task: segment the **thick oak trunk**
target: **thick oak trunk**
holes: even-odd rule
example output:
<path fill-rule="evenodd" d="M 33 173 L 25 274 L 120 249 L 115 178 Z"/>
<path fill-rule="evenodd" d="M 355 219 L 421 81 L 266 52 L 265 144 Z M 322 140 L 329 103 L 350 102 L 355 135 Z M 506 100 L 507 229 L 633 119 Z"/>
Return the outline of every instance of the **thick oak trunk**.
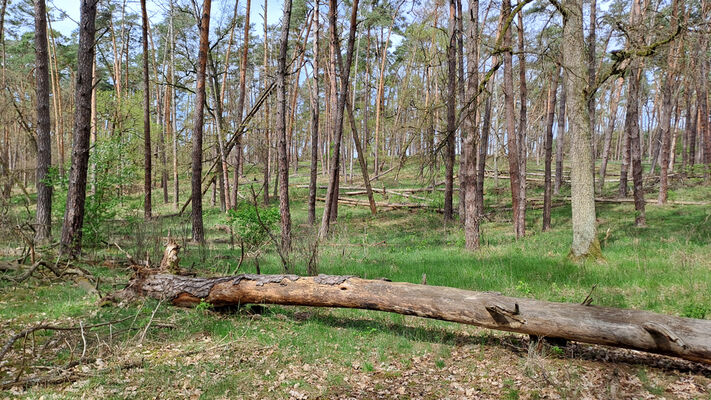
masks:
<path fill-rule="evenodd" d="M 143 274 L 139 273 L 122 292 L 116 294 L 120 299 L 140 295 L 167 300 L 178 306 L 193 306 L 205 301 L 215 306 L 228 306 L 248 304 L 270 304 L 349 308 L 376 310 L 456 322 L 492 329 L 627 348 L 668 355 L 711 364 L 711 321 L 683 318 L 644 311 L 541 301 L 530 299 L 509 297 L 493 292 L 479 292 L 453 288 L 364 279 L 348 276 L 332 276 L 302 277 L 295 275 L 242 275 L 214 278 L 196 278 L 165 274 Z"/>

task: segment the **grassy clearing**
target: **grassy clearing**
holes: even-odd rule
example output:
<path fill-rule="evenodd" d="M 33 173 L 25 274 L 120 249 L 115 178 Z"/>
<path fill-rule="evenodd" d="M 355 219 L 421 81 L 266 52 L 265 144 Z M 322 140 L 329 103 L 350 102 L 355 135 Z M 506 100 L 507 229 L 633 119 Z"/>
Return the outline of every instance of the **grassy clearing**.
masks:
<path fill-rule="evenodd" d="M 76 283 L 34 278 L 17 286 L 0 279 L 0 337 L 4 339 L 30 324 L 42 321 L 74 326 L 131 317 L 128 321 L 86 332 L 89 362 L 72 369 L 83 376 L 69 383 L 0 392 L 0 397 L 21 395 L 29 398 L 48 397 L 145 398 L 289 398 L 390 397 L 413 398 L 593 398 L 650 397 L 709 398 L 711 372 L 702 368 L 683 373 L 673 369 L 686 364 L 669 364 L 665 359 L 577 344 L 566 348 L 529 346 L 528 338 L 448 323 L 379 312 L 270 306 L 218 313 L 206 308 L 183 310 L 161 305 L 154 301 L 122 307 L 96 307 L 96 296 Z M 493 290 L 516 296 L 580 303 L 595 285 L 594 304 L 642 309 L 697 318 L 711 318 L 711 208 L 704 206 L 648 206 L 648 228 L 635 228 L 632 204 L 599 204 L 599 233 L 606 261 L 575 264 L 567 258 L 570 236 L 570 205 L 553 208 L 553 231 L 540 233 L 541 210 L 528 211 L 526 239 L 515 241 L 507 211 L 492 213 L 482 227 L 483 249 L 475 254 L 463 251 L 463 233 L 458 224 L 445 225 L 437 212 L 384 211 L 372 217 L 366 208 L 342 206 L 331 239 L 319 248 L 319 272 L 420 283 L 424 274 L 428 284 L 479 290 Z M 144 222 L 136 212 L 125 211 L 108 228 L 107 243 L 118 243 L 137 258 L 157 261 L 168 234 L 184 244 L 181 265 L 207 276 L 235 272 L 240 253 L 239 246 L 231 244 L 225 215 L 208 206 L 205 215 L 208 246 L 189 244 L 190 226 L 186 216 Z M 17 349 L 0 366 L 0 383 L 17 376 L 19 371 L 36 372 L 76 360 L 84 347 L 81 336 L 39 331 L 32 340 L 24 342 L 26 364 Z M 292 257 L 295 273 L 305 274 L 313 230 L 306 225 L 306 189 L 293 189 L 295 251 Z M 87 249 L 84 267 L 109 280 L 128 276 L 117 263 L 125 256 L 110 245 Z M 280 273 L 280 262 L 269 243 L 246 259 L 239 272 L 254 272 L 258 261 L 262 273 Z M 711 190 L 690 179 L 675 185 L 669 199 L 709 200 Z M 487 180 L 487 206 L 505 206 L 509 200 L 504 179 L 497 186 Z M 399 177 L 385 176 L 385 187 L 422 187 L 415 170 L 405 170 Z M 9 233 L 4 233 L 2 251 L 6 259 L 16 255 L 21 244 Z M 441 203 L 441 193 L 421 194 L 431 205 Z M 46 342 L 58 351 L 30 357 Z M 23 214 L 22 200 L 16 197 L 13 211 L 19 220 Z M 532 182 L 528 196 L 541 197 L 541 187 Z M 160 205 L 155 214 L 172 213 L 172 206 Z M 416 201 L 389 195 L 390 201 Z M 305 183 L 307 178 L 298 175 L 293 183 Z M 605 192 L 614 193 L 615 185 L 608 184 Z M 125 201 L 136 206 L 139 196 Z M 102 292 L 114 289 L 105 283 Z"/>

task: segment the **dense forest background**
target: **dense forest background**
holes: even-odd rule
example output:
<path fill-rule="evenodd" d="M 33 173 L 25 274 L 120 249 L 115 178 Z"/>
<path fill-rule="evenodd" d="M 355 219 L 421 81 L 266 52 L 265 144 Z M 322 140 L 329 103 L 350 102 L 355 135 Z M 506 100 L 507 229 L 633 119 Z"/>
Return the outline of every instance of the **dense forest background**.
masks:
<path fill-rule="evenodd" d="M 711 3 L 705 0 L 421 0 L 171 1 L 83 0 L 75 4 L 37 0 L 0 0 L 0 333 L 9 338 L 0 349 L 0 395 L 87 394 L 106 396 L 216 397 L 234 390 L 259 398 L 356 397 L 444 397 L 456 393 L 466 398 L 703 397 L 711 391 L 709 367 L 693 362 L 564 341 L 540 341 L 538 337 L 417 319 L 414 315 L 526 333 L 535 318 L 519 315 L 519 304 L 535 300 L 622 308 L 609 314 L 652 311 L 658 320 L 630 328 L 576 331 L 581 342 L 616 345 L 701 361 L 710 359 L 707 338 L 684 326 L 703 326 L 711 312 L 711 207 L 711 130 L 709 106 Z M 518 304 L 488 306 L 479 320 L 447 309 L 431 314 L 400 306 L 403 296 L 360 298 L 358 304 L 286 298 L 271 303 L 388 310 L 396 313 L 281 306 L 217 307 L 206 295 L 180 300 L 145 290 L 137 303 L 117 296 L 158 277 L 214 277 L 253 273 L 302 275 L 296 278 L 242 277 L 234 282 L 264 279 L 277 291 L 330 279 L 338 285 L 409 288 L 432 296 L 407 303 L 416 307 L 452 305 L 438 296 L 475 290 L 482 296 L 511 296 Z M 563 331 L 581 325 L 574 319 L 547 324 Z M 631 345 L 610 339 L 609 332 L 629 334 Z M 299 293 L 333 293 L 320 286 Z M 194 305 L 189 312 L 165 306 Z"/>

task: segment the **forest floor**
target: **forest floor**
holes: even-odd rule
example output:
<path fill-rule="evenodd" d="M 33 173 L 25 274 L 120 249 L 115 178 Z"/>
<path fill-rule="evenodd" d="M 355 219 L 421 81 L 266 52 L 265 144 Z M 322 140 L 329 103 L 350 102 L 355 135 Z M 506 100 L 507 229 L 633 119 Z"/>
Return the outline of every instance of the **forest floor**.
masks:
<path fill-rule="evenodd" d="M 250 252 L 238 272 L 239 246 L 231 243 L 227 217 L 206 200 L 205 219 L 207 246 L 191 244 L 189 216 L 142 220 L 140 193 L 134 194 L 111 220 L 102 224 L 98 244 L 87 248 L 78 265 L 101 279 L 98 292 L 82 278 L 58 280 L 39 271 L 21 283 L 11 282 L 12 273 L 0 272 L 0 347 L 15 333 L 40 322 L 79 329 L 67 331 L 38 331 L 19 340 L 0 362 L 0 398 L 396 398 L 493 398 L 516 399 L 559 398 L 648 398 L 711 399 L 711 367 L 665 357 L 599 346 L 571 343 L 566 346 L 530 342 L 527 336 L 382 312 L 281 306 L 247 307 L 221 312 L 202 304 L 194 309 L 181 309 L 153 300 L 125 305 L 97 305 L 99 295 L 122 287 L 130 274 L 124 256 L 115 243 L 139 260 L 149 257 L 156 264 L 169 234 L 182 245 L 181 266 L 207 276 L 255 271 L 257 262 L 262 273 L 281 273 L 281 264 L 269 241 Z M 318 250 L 318 272 L 420 283 L 425 275 L 427 284 L 478 290 L 492 290 L 515 296 L 578 303 L 591 293 L 593 304 L 646 310 L 695 318 L 711 318 L 711 205 L 647 205 L 647 228 L 635 228 L 633 203 L 598 204 L 599 233 L 605 261 L 576 264 L 567 257 L 571 238 L 570 213 L 565 186 L 553 211 L 552 232 L 540 233 L 541 210 L 528 209 L 526 238 L 515 240 L 510 222 L 508 180 L 486 180 L 487 217 L 482 226 L 482 249 L 475 253 L 465 252 L 462 228 L 456 223 L 446 225 L 437 211 L 399 209 L 383 211 L 372 217 L 366 207 L 341 206 L 331 237 Z M 302 275 L 313 249 L 314 230 L 306 224 L 306 195 L 306 167 L 292 178 L 294 233 L 293 270 Z M 0 260 L 17 259 L 26 250 L 12 226 L 28 218 L 19 192 L 5 215 L 0 240 Z M 674 180 L 669 200 L 710 201 L 711 188 L 700 186 L 700 179 Z M 414 171 L 406 170 L 397 177 L 393 171 L 375 184 L 375 188 L 424 187 Z M 415 193 L 426 200 L 379 194 L 377 201 L 428 203 L 436 208 L 443 203 L 441 193 Z M 156 189 L 154 200 L 157 216 L 174 212 L 173 205 L 162 205 Z M 38 256 L 53 261 L 54 247 L 37 247 Z M 542 198 L 541 184 L 532 180 L 528 197 Z M 605 194 L 612 197 L 617 184 L 608 183 Z M 357 177 L 344 185 L 362 186 Z M 653 185 L 646 197 L 656 199 Z M 259 179 L 257 170 L 246 180 Z M 111 320 L 113 324 L 88 328 Z"/>

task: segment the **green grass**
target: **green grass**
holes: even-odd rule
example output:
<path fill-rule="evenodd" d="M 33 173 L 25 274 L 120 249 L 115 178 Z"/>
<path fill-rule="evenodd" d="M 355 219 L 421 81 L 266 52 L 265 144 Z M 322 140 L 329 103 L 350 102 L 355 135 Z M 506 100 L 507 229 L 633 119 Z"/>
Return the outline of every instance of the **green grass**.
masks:
<path fill-rule="evenodd" d="M 33 398 L 62 389 L 68 398 L 91 392 L 109 398 L 170 396 L 241 397 L 246 392 L 260 398 L 289 398 L 291 391 L 329 398 L 349 394 L 362 397 L 387 397 L 388 390 L 404 390 L 398 397 L 417 397 L 416 386 L 408 380 L 411 373 L 423 380 L 435 375 L 428 390 L 430 397 L 448 396 L 454 389 L 444 377 L 460 373 L 470 386 L 463 388 L 494 398 L 536 397 L 549 389 L 539 380 L 525 384 L 500 376 L 500 366 L 522 365 L 510 348 L 526 348 L 518 337 L 444 322 L 370 311 L 317 309 L 274 306 L 219 313 L 207 307 L 187 311 L 162 305 L 154 318 L 170 328 L 151 328 L 140 347 L 136 342 L 158 302 L 152 301 L 121 307 L 96 308 L 96 297 L 70 281 L 64 283 L 34 278 L 17 286 L 0 279 L 0 338 L 39 320 L 68 325 L 87 324 L 135 316 L 119 327 L 125 330 L 107 349 L 92 348 L 96 355 L 117 362 L 125 357 L 144 357 L 144 367 L 133 370 L 103 369 L 83 381 L 73 393 L 70 386 L 33 388 L 26 395 Z M 633 204 L 598 204 L 599 233 L 605 261 L 576 263 L 567 258 L 571 237 L 570 205 L 553 208 L 552 231 L 541 233 L 541 210 L 527 211 L 527 237 L 516 241 L 507 211 L 498 211 L 482 224 L 482 250 L 473 253 L 464 251 L 463 232 L 458 222 L 445 225 L 437 212 L 381 211 L 373 217 L 366 208 L 339 206 L 339 219 L 330 237 L 319 249 L 319 272 L 419 283 L 426 274 L 427 284 L 499 292 L 514 296 L 579 303 L 592 291 L 593 304 L 640 309 L 696 318 L 711 317 L 711 260 L 708 256 L 711 239 L 711 209 L 707 206 L 647 206 L 647 228 L 635 228 Z M 183 244 L 181 267 L 197 269 L 202 276 L 255 271 L 256 261 L 252 253 L 237 272 L 240 248 L 230 244 L 226 216 L 206 200 L 204 217 L 208 245 L 191 244 L 189 217 L 161 218 L 146 223 L 135 211 L 126 211 L 107 227 L 106 243 L 117 243 L 140 260 L 147 254 L 157 264 L 168 235 Z M 294 233 L 293 272 L 305 275 L 308 247 L 315 231 L 306 225 L 306 189 L 294 188 L 291 193 Z M 127 278 L 126 271 L 105 260 L 126 258 L 113 245 L 85 249 L 85 268 L 106 279 Z M 580 392 L 588 364 L 574 378 L 564 365 L 571 362 L 562 353 L 546 361 L 551 375 L 569 383 L 552 390 L 565 397 Z M 630 369 L 622 372 L 642 381 L 641 392 L 662 395 L 670 379 L 663 371 Z M 692 179 L 674 184 L 669 199 L 711 200 L 711 190 Z M 511 205 L 507 189 L 508 181 L 501 180 L 498 187 L 486 180 L 486 207 Z M 281 273 L 281 263 L 270 242 L 263 245 L 257 258 L 262 273 Z M 423 186 L 414 167 L 404 169 L 397 181 L 390 174 L 384 177 L 386 188 Z M 58 358 L 43 360 L 43 364 L 58 365 L 77 355 L 65 348 Z M 174 213 L 172 205 L 163 205 L 156 192 L 154 215 Z M 11 218 L 24 219 L 22 201 L 15 195 Z M 7 232 L 3 237 L 3 252 L 22 246 Z M 542 197 L 542 188 L 534 182 L 529 186 L 529 197 Z M 421 194 L 432 205 L 442 201 L 441 193 Z M 56 333 L 37 333 L 40 341 L 58 337 Z M 107 329 L 91 331 L 106 342 Z M 141 205 L 138 193 L 124 202 Z M 607 184 L 605 192 L 614 195 L 617 185 Z M 292 179 L 295 184 L 307 183 L 305 175 Z M 419 201 L 389 196 L 392 202 Z M 113 288 L 103 283 L 103 293 Z M 0 382 L 9 377 L 0 371 Z"/>

